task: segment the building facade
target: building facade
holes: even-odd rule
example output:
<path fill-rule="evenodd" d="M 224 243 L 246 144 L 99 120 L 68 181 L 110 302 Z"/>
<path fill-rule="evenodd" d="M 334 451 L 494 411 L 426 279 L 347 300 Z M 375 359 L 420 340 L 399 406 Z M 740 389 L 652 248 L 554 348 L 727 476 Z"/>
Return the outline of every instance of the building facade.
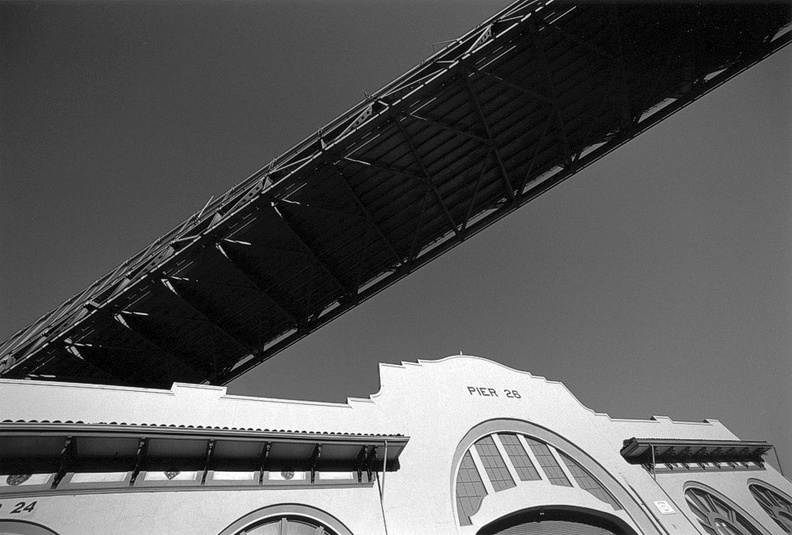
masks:
<path fill-rule="evenodd" d="M 178 384 L 165 390 L 0 379 L 0 533 L 20 535 L 110 533 L 197 533 L 210 535 L 319 534 L 349 535 L 446 534 L 664 534 L 766 535 L 792 533 L 792 484 L 763 460 L 772 447 L 764 442 L 741 441 L 718 421 L 676 422 L 662 416 L 644 420 L 615 419 L 584 407 L 563 385 L 477 357 L 455 356 L 440 360 L 380 366 L 381 390 L 367 399 L 351 398 L 344 404 L 309 402 L 227 395 L 224 387 Z"/>

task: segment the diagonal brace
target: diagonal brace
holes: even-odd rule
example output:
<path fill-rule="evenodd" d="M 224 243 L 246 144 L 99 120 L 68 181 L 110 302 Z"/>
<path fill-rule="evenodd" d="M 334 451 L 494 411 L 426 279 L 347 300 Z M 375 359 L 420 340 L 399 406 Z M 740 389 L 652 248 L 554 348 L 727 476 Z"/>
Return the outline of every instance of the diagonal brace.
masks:
<path fill-rule="evenodd" d="M 419 114 L 408 112 L 401 112 L 398 114 L 402 117 L 414 119 L 436 127 L 480 142 L 484 144 L 490 144 L 488 139 L 477 134 L 450 124 L 442 119 L 425 114 Z"/>
<path fill-rule="evenodd" d="M 413 143 L 411 138 L 406 131 L 400 121 L 396 119 L 396 124 L 403 136 L 415 160 L 420 167 L 422 172 L 425 177 L 424 181 L 428 189 L 432 192 L 444 213 L 451 229 L 455 235 L 459 236 L 459 230 L 445 203 L 435 185 L 432 177 L 428 170 L 425 166 Z"/>
<path fill-rule="evenodd" d="M 268 301 L 275 305 L 283 314 L 289 318 L 294 325 L 299 327 L 303 322 L 284 305 L 272 296 L 266 288 L 250 273 L 248 269 L 243 266 L 229 254 L 229 249 L 225 246 L 223 242 L 219 242 L 214 245 L 220 253 L 222 257 L 226 259 L 257 291 L 266 297 Z"/>
<path fill-rule="evenodd" d="M 539 57 L 548 92 L 551 98 L 553 112 L 560 135 L 565 157 L 566 166 L 571 169 L 573 164 L 572 153 L 565 123 L 561 114 L 558 95 L 556 93 L 549 61 L 538 31 L 532 19 L 529 19 L 528 23 L 529 33 L 531 36 L 534 46 Z"/>
<path fill-rule="evenodd" d="M 353 295 L 357 293 L 357 289 L 350 288 L 342 282 L 340 275 L 336 274 L 319 255 L 307 242 L 305 238 L 301 235 L 286 215 L 283 214 L 277 207 L 278 200 L 272 197 L 270 205 L 272 209 L 281 219 L 294 237 L 302 246 L 309 255 L 315 264 L 319 266 L 330 278 L 337 287 L 345 294 Z"/>
<path fill-rule="evenodd" d="M 386 246 L 396 262 L 402 264 L 402 259 L 391 240 L 386 236 L 384 232 L 374 219 L 370 212 L 363 203 L 362 200 L 350 183 L 348 178 L 343 173 L 336 164 L 332 163 L 330 167 L 345 185 L 350 194 L 353 198 L 356 204 L 370 225 L 375 231 Z"/>
<path fill-rule="evenodd" d="M 470 82 L 469 76 L 466 74 L 462 76 L 466 90 L 475 107 L 478 116 L 486 132 L 490 147 L 495 157 L 499 167 L 504 184 L 504 188 L 510 201 L 514 202 L 515 198 L 514 191 L 509 178 L 508 173 L 503 162 L 488 123 L 485 117 L 478 98 Z"/>

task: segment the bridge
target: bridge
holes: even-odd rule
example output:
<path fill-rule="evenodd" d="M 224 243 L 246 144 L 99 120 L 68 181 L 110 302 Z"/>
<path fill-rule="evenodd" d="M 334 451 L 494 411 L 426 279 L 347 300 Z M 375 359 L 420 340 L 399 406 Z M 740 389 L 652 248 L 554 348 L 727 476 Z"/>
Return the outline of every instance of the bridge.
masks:
<path fill-rule="evenodd" d="M 715 3 L 668 5 L 580 4 L 523 0 L 503 10 L 365 100 L 215 200 L 132 258 L 0 345 L 0 375 L 168 388 L 173 381 L 225 384 L 464 241 L 789 43 L 790 10 L 783 3 L 738 5 Z"/>

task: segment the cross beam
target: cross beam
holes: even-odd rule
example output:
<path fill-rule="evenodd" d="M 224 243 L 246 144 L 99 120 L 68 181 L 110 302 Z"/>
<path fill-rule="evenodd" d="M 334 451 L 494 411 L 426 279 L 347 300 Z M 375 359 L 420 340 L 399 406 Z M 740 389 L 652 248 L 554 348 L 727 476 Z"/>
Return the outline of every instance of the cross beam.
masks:
<path fill-rule="evenodd" d="M 480 102 L 470 82 L 469 76 L 463 75 L 464 86 L 476 110 L 478 116 L 485 130 L 490 148 L 494 154 L 500 170 L 502 179 L 504 184 L 504 188 L 510 201 L 514 202 L 515 196 L 514 191 L 506 169 L 497 146 L 490 127 L 482 110 Z"/>
<path fill-rule="evenodd" d="M 192 311 L 198 314 L 200 319 L 195 320 L 210 325 L 214 331 L 221 335 L 222 338 L 232 345 L 247 353 L 251 353 L 253 350 L 223 328 L 218 319 L 211 317 L 213 315 L 202 307 L 189 297 L 182 292 L 178 291 L 174 284 L 190 284 L 189 279 L 174 277 L 170 279 L 161 279 L 161 282 L 178 298 L 179 302 Z"/>
<path fill-rule="evenodd" d="M 558 127 L 565 156 L 566 165 L 571 168 L 573 164 L 572 155 L 565 123 L 561 114 L 559 100 L 556 92 L 549 61 L 541 39 L 541 35 L 531 17 L 527 24 L 530 36 L 540 60 L 542 73 L 545 79 L 545 84 L 551 99 L 551 103 Z"/>
<path fill-rule="evenodd" d="M 425 178 L 424 182 L 429 190 L 432 192 L 444 213 L 451 230 L 458 236 L 459 230 L 454 220 L 449 211 L 445 202 L 434 184 L 434 180 L 423 162 L 414 145 L 411 138 L 401 123 L 398 119 L 395 122 L 406 142 L 414 159 L 419 166 Z"/>
<path fill-rule="evenodd" d="M 280 302 L 272 296 L 266 288 L 258 281 L 258 277 L 254 274 L 243 264 L 233 257 L 235 256 L 223 242 L 217 242 L 215 245 L 216 249 L 220 252 L 222 257 L 226 259 L 236 270 L 252 286 L 280 311 L 283 315 L 287 316 L 293 325 L 299 326 L 305 321 L 299 319 L 297 315 L 290 311 L 288 307 Z"/>
<path fill-rule="evenodd" d="M 271 208 L 280 218 L 296 240 L 305 250 L 311 258 L 314 264 L 320 267 L 329 277 L 338 288 L 346 295 L 353 295 L 357 293 L 357 289 L 350 287 L 342 281 L 341 277 L 332 269 L 328 266 L 326 261 L 320 257 L 319 253 L 315 251 L 300 232 L 295 227 L 288 217 L 278 209 L 278 205 L 287 206 L 288 204 L 272 197 L 270 204 Z"/>
<path fill-rule="evenodd" d="M 363 203 L 362 200 L 350 183 L 348 178 L 342 172 L 334 162 L 328 165 L 340 179 L 347 189 L 358 207 L 368 222 L 371 228 L 375 231 L 382 241 L 387 247 L 391 255 L 396 262 L 400 264 L 403 260 L 396 250 L 395 246 L 376 222 L 370 212 Z"/>

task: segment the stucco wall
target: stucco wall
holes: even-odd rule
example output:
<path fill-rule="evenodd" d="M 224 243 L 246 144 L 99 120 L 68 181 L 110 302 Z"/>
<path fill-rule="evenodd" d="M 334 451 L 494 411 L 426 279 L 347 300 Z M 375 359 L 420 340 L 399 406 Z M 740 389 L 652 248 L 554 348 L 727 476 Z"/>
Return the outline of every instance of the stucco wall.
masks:
<path fill-rule="evenodd" d="M 473 534 L 486 524 L 513 511 L 537 507 L 572 506 L 616 519 L 638 533 L 692 534 L 700 531 L 684 500 L 684 486 L 696 480 L 730 497 L 771 534 L 780 532 L 751 496 L 747 486 L 750 479 L 763 480 L 791 494 L 792 485 L 772 469 L 706 473 L 658 474 L 656 479 L 642 467 L 630 465 L 618 454 L 623 440 L 632 437 L 735 440 L 735 436 L 718 421 L 690 423 L 659 417 L 649 420 L 615 420 L 584 407 L 563 385 L 477 357 L 457 356 L 435 361 L 380 366 L 381 390 L 367 399 L 350 399 L 345 405 L 231 396 L 223 388 L 176 384 L 170 391 L 0 380 L 0 420 L 33 420 L 164 424 L 376 434 L 401 434 L 411 437 L 400 458 L 400 470 L 385 474 L 381 507 L 379 486 L 235 489 L 200 488 L 176 491 L 107 491 L 69 495 L 67 490 L 39 495 L 0 496 L 0 520 L 11 518 L 41 523 L 64 535 L 92 533 L 219 533 L 236 520 L 257 509 L 274 504 L 305 504 L 330 514 L 356 534 L 384 534 L 386 525 L 389 534 Z M 469 526 L 461 526 L 456 511 L 455 480 L 461 456 L 480 435 L 501 431 L 513 431 L 535 436 L 571 456 L 608 487 L 624 508 L 618 511 L 583 490 L 549 485 L 545 482 L 524 482 L 501 492 L 490 491 Z M 28 513 L 9 514 L 21 501 L 37 504 Z M 654 504 L 657 500 L 669 503 L 674 513 L 662 514 Z"/>

